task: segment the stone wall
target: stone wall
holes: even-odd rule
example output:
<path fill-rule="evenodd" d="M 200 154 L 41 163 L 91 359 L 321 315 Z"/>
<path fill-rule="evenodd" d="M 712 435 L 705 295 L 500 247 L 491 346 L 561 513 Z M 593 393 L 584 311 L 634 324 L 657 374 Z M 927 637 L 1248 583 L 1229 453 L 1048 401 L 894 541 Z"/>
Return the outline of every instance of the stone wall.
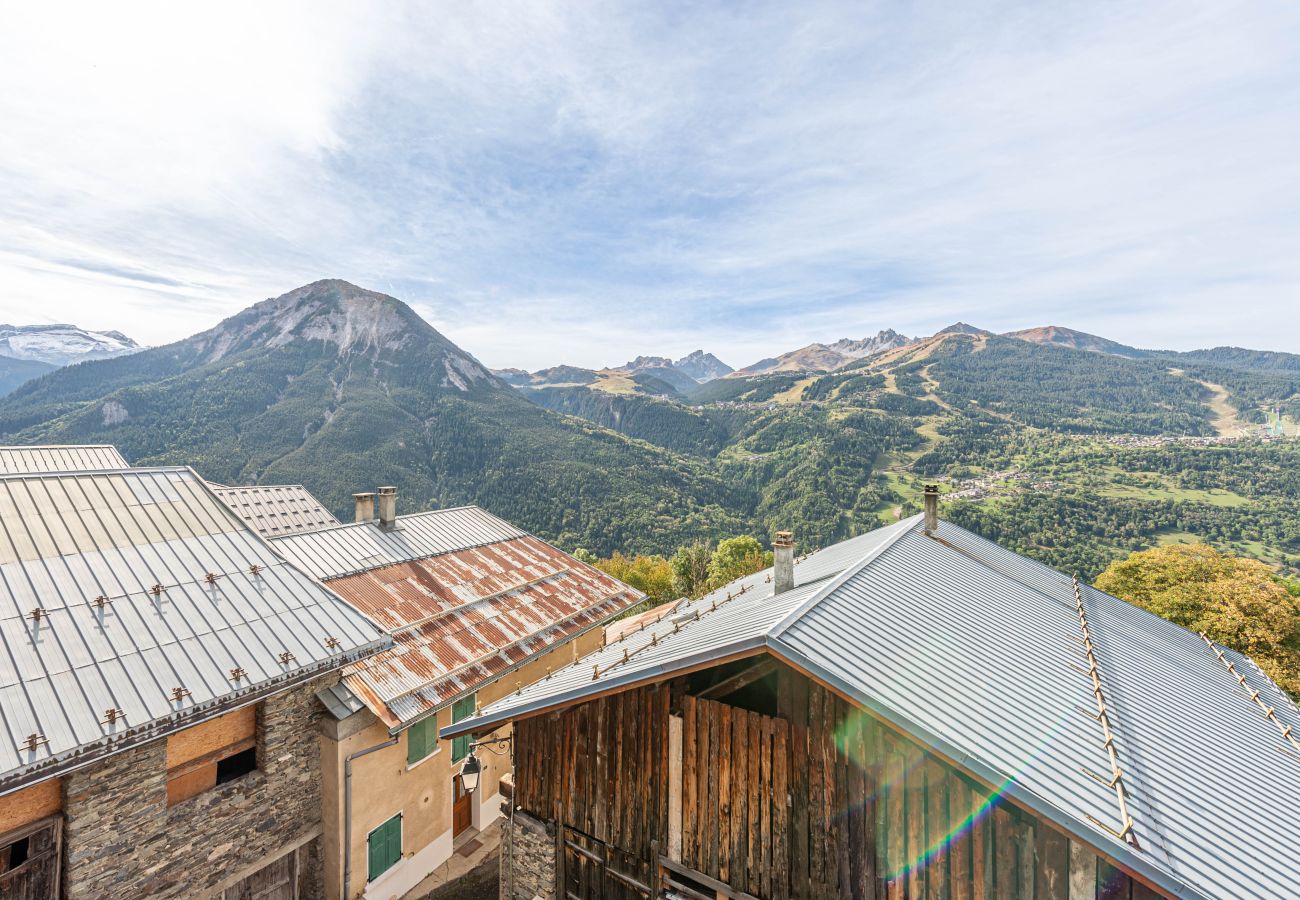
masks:
<path fill-rule="evenodd" d="M 516 811 L 512 828 L 509 818 L 502 819 L 504 864 L 502 870 L 501 897 L 505 900 L 553 900 L 555 883 L 555 833 L 553 824 L 545 823 L 521 811 Z M 514 888 L 512 897 L 508 895 L 509 886 L 506 881 L 512 868 Z"/>
<path fill-rule="evenodd" d="M 321 829 L 319 719 L 325 713 L 312 693 L 339 676 L 332 673 L 262 702 L 258 717 L 258 770 L 172 806 L 167 807 L 165 738 L 116 755 L 68 776 L 64 782 L 65 838 L 64 884 L 67 900 L 127 897 L 204 897 L 239 872 L 274 860 Z M 302 881 L 309 897 L 320 895 L 320 872 L 305 872 Z M 319 870 L 319 851 L 308 856 Z"/>

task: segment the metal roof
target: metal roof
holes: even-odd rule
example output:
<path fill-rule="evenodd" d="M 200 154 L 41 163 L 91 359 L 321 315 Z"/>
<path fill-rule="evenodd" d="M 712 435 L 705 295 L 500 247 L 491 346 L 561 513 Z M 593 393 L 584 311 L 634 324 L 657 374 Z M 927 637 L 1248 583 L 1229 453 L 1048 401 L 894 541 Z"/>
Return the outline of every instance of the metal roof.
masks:
<path fill-rule="evenodd" d="M 375 624 L 279 555 L 222 504 L 189 468 L 139 468 L 118 471 L 0 476 L 0 793 L 249 702 L 388 646 L 390 641 Z"/>
<path fill-rule="evenodd" d="M 857 539 L 856 560 L 814 584 L 802 577 L 794 590 L 772 598 L 766 572 L 749 578 L 750 589 L 727 602 L 716 593 L 443 731 L 444 736 L 489 726 L 614 688 L 632 686 L 701 662 L 752 652 L 770 652 L 804 669 L 919 740 L 1177 897 L 1291 897 L 1300 885 L 1300 760 L 1279 729 L 1300 724 L 1295 705 L 1245 657 L 1227 653 L 1246 682 L 1243 688 L 1200 636 L 1089 587 L 1081 589 L 1139 848 L 1117 838 L 1091 820 L 1121 829 L 1115 790 L 1082 771 L 1110 772 L 1083 649 L 1071 578 L 945 522 L 929 537 L 917 517 Z M 1250 695 L 1257 689 L 1282 724 L 1272 721 Z M 833 547 L 823 559 L 840 565 L 846 555 Z"/>
<path fill-rule="evenodd" d="M 341 524 L 303 485 L 276 485 L 230 486 L 211 484 L 214 494 L 248 524 L 266 538 Z"/>
<path fill-rule="evenodd" d="M 644 600 L 644 594 L 478 508 L 464 507 L 399 516 L 393 529 L 383 529 L 374 520 L 275 538 L 273 544 L 285 555 L 329 583 L 329 587 L 386 628 L 394 636 L 394 648 L 346 669 L 343 681 L 391 730 L 398 730 L 531 659 Z"/>
<path fill-rule="evenodd" d="M 331 588 L 391 632 L 396 646 L 345 670 L 344 681 L 393 730 L 409 724 L 529 659 L 610 618 L 644 599 L 641 593 L 533 537 L 528 536 L 401 563 L 331 580 Z"/>
<path fill-rule="evenodd" d="M 342 682 L 338 682 L 320 689 L 315 694 L 321 702 L 335 719 L 342 720 L 365 708 L 365 704 Z"/>
<path fill-rule="evenodd" d="M 479 508 L 471 506 L 397 516 L 395 527 L 386 530 L 373 521 L 343 525 L 274 538 L 279 550 L 318 578 L 328 579 L 365 571 L 380 566 L 413 560 L 524 536 L 525 532 Z"/>
<path fill-rule="evenodd" d="M 15 474 L 113 470 L 129 468 L 129 464 L 113 445 L 33 445 L 29 446 L 0 446 L 0 475 Z"/>

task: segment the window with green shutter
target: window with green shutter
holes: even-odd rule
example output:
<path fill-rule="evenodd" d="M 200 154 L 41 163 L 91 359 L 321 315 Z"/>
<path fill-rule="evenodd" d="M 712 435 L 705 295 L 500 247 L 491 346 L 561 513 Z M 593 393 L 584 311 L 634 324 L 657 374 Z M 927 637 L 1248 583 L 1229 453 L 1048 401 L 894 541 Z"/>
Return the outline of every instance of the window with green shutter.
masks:
<path fill-rule="evenodd" d="M 476 695 L 471 695 L 455 702 L 452 707 L 452 722 L 454 723 L 473 715 L 476 710 Z M 463 735 L 453 739 L 453 762 L 458 762 L 469 754 L 472 739 L 470 735 Z"/>
<path fill-rule="evenodd" d="M 436 751 L 438 746 L 437 724 L 436 716 L 431 716 L 412 725 L 407 731 L 407 749 L 408 765 L 412 765 L 421 761 Z"/>
<path fill-rule="evenodd" d="M 370 832 L 368 839 L 368 881 L 373 881 L 399 861 L 402 853 L 402 817 L 400 813 Z"/>

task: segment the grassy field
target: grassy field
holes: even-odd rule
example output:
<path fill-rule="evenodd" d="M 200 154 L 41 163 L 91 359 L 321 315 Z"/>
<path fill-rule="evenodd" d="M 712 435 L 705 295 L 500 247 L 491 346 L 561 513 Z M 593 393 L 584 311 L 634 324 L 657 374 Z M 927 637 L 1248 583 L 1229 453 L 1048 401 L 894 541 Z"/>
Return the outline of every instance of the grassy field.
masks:
<path fill-rule="evenodd" d="M 1229 508 L 1249 505 L 1250 501 L 1245 497 L 1230 491 L 1216 489 L 1208 490 L 1185 489 L 1173 486 L 1147 487 L 1139 487 L 1123 484 L 1108 484 L 1097 489 L 1097 493 L 1101 496 L 1129 499 L 1139 499 L 1176 502 L 1194 502 Z"/>

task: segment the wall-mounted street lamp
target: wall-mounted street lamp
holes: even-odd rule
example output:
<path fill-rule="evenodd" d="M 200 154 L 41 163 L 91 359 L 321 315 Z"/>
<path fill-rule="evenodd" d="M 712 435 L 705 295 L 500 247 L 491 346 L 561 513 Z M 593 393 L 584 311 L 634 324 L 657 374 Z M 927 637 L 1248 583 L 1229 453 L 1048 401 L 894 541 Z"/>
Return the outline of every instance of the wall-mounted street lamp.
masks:
<path fill-rule="evenodd" d="M 481 778 L 482 764 L 473 751 L 480 747 L 484 747 L 490 751 L 499 755 L 504 751 L 492 748 L 497 747 L 508 746 L 513 757 L 513 734 L 499 738 L 490 738 L 480 741 L 472 742 L 469 746 L 470 753 L 463 762 L 459 775 L 461 782 L 462 788 L 467 794 L 472 793 L 478 788 Z"/>
<path fill-rule="evenodd" d="M 478 787 L 481 775 L 482 765 L 472 751 L 463 762 L 460 772 L 462 788 L 466 793 L 473 793 Z"/>
<path fill-rule="evenodd" d="M 508 748 L 513 773 L 513 733 L 504 737 L 487 739 L 470 743 L 468 755 L 462 763 L 459 775 L 462 787 L 466 794 L 472 794 L 479 787 L 482 771 L 482 764 L 475 754 L 475 750 L 481 746 L 498 755 L 507 751 L 496 747 Z M 499 858 L 502 874 L 509 876 L 505 881 L 507 887 L 504 896 L 514 897 L 514 862 L 512 838 Z M 509 810 L 509 820 L 512 835 L 514 825 L 515 799 L 512 792 Z"/>

